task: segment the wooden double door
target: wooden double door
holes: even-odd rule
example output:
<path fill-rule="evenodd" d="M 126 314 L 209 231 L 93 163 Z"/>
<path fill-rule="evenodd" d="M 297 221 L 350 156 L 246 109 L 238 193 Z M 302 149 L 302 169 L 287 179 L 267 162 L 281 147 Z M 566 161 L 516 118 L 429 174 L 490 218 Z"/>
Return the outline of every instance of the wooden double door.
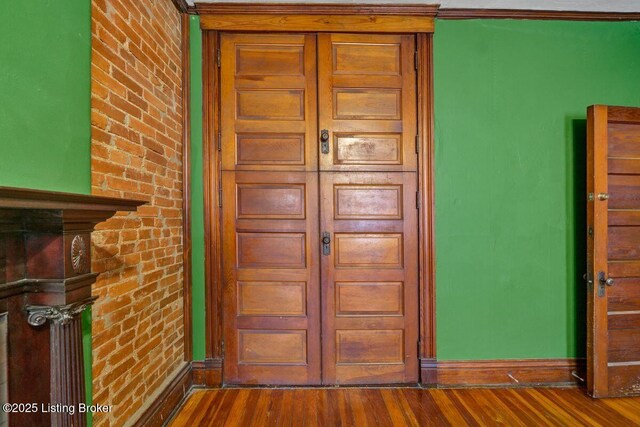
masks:
<path fill-rule="evenodd" d="M 298 34 L 220 34 L 220 136 L 221 140 L 224 340 L 224 382 L 231 384 L 359 384 L 412 383 L 418 380 L 418 228 L 417 192 L 415 35 Z"/>

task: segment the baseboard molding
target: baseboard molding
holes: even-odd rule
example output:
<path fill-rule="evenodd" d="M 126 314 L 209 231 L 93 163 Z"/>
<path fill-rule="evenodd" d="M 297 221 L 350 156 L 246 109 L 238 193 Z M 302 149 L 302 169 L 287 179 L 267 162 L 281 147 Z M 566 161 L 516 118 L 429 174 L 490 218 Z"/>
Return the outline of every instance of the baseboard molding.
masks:
<path fill-rule="evenodd" d="M 463 361 L 438 361 L 431 359 L 421 359 L 421 376 L 423 385 L 429 387 L 517 386 L 574 386 L 582 383 L 577 377 L 584 378 L 584 371 L 585 363 L 584 359 L 567 358 L 569 359 L 515 359 L 493 360 Z"/>
<path fill-rule="evenodd" d="M 192 363 L 193 387 L 215 388 L 222 386 L 222 359 L 207 359 L 203 361 L 193 361 Z"/>
<path fill-rule="evenodd" d="M 132 425 L 136 427 L 159 427 L 164 425 L 178 408 L 183 400 L 188 394 L 192 385 L 192 369 L 190 363 L 185 363 L 182 368 L 178 371 L 166 386 L 160 392 L 146 409 Z"/>
<path fill-rule="evenodd" d="M 467 387 L 498 386 L 503 387 L 512 386 L 574 386 L 580 383 L 579 377 L 584 378 L 585 359 L 515 359 L 464 361 L 438 361 L 434 359 L 421 359 L 421 385 L 428 387 Z M 219 358 L 185 363 L 132 425 L 138 427 L 158 427 L 164 425 L 179 407 L 182 401 L 186 398 L 193 387 L 216 388 L 222 386 L 222 362 Z"/>

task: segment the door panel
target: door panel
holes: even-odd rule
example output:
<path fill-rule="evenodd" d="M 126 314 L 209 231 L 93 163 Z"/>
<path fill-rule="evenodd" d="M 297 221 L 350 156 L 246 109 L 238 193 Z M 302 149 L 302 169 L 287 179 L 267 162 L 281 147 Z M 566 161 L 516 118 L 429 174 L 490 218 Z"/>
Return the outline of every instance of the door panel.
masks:
<path fill-rule="evenodd" d="M 587 212 L 588 232 L 588 284 L 587 316 L 588 327 L 587 378 L 589 393 L 595 397 L 606 397 L 640 395 L 640 269 L 640 109 L 597 105 L 588 109 L 588 134 L 587 185 L 590 195 Z"/>
<path fill-rule="evenodd" d="M 316 89 L 316 44 L 315 35 L 223 34 L 221 40 L 221 124 L 222 170 L 287 170 L 294 171 L 317 170 Z"/>
<path fill-rule="evenodd" d="M 316 118 L 316 80 L 315 35 L 255 35 L 223 34 L 221 38 L 221 135 L 223 198 L 223 243 L 225 356 L 224 379 L 226 383 L 259 384 L 320 384 L 320 343 L 318 242 L 318 182 L 317 171 Z"/>
<path fill-rule="evenodd" d="M 330 234 L 330 253 L 322 256 L 323 326 L 323 381 L 328 384 L 354 384 L 401 383 L 417 381 L 417 306 L 418 286 L 416 225 L 418 216 L 415 205 L 416 173 L 345 173 L 321 172 L 321 231 Z"/>
<path fill-rule="evenodd" d="M 322 256 L 323 338 L 323 381 L 328 384 L 404 383 L 417 381 L 417 304 L 418 294 L 416 185 L 417 181 L 415 72 L 414 65 L 415 40 L 413 36 L 383 35 L 321 34 L 318 38 L 318 68 L 319 128 L 328 130 L 328 152 L 320 153 L 321 232 L 329 234 L 331 254 Z"/>
<path fill-rule="evenodd" d="M 225 353 L 224 374 L 226 383 L 261 384 L 320 384 L 320 344 L 318 240 L 317 181 L 317 173 L 296 172 L 224 171 L 223 176 L 223 223 L 225 323 Z"/>
<path fill-rule="evenodd" d="M 318 39 L 318 65 L 319 121 L 321 129 L 327 129 L 329 133 L 329 153 L 320 156 L 320 169 L 328 171 L 416 171 L 416 80 L 414 64 L 415 37 L 408 35 L 319 34 Z"/>

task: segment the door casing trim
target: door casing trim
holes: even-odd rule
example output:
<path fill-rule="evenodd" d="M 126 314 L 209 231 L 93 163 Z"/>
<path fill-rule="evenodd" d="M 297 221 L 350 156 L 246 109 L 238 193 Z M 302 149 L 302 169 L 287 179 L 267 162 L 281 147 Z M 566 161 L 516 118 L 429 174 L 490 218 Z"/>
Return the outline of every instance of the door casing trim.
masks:
<path fill-rule="evenodd" d="M 219 113 L 220 109 L 218 56 L 219 42 L 219 32 L 202 24 L 203 50 L 203 157 L 205 244 L 205 346 L 207 359 L 222 362 L 224 353 L 222 318 L 222 283 L 221 199 L 219 190 L 221 186 L 221 158 L 219 149 Z M 418 358 L 422 365 L 436 361 L 435 312 L 436 308 L 435 293 L 434 174 L 433 53 L 433 26 L 430 31 L 411 31 L 406 28 L 398 32 L 415 34 L 417 38 L 417 87 L 418 123 L 419 225 L 419 345 Z M 352 8 L 344 6 L 345 22 L 349 22 L 349 32 L 375 33 L 368 24 L 359 26 L 346 17 L 357 15 L 370 15 L 368 8 L 373 6 L 358 5 Z M 287 5 L 288 15 L 309 16 L 309 22 L 318 21 L 317 16 L 305 13 L 310 5 Z M 424 385 L 437 385 L 437 371 L 422 369 L 420 375 L 420 383 Z M 254 5 L 244 13 L 244 21 L 251 16 Z M 293 30 L 285 25 L 277 29 L 280 33 Z M 319 32 L 311 24 L 304 32 Z M 276 32 L 272 27 L 265 27 L 262 32 Z M 281 11 L 285 5 L 279 5 L 276 10 Z M 207 15 L 203 14 L 201 18 L 203 24 Z M 234 29 L 247 31 L 246 27 Z M 259 11 L 252 15 L 265 14 Z"/>

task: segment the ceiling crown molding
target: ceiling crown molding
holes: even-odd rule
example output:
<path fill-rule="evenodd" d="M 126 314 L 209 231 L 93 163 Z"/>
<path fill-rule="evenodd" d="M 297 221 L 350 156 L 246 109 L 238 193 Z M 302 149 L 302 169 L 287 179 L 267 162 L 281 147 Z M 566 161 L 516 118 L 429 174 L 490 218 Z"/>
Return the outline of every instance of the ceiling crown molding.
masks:
<path fill-rule="evenodd" d="M 640 13 L 632 12 L 607 12 L 583 11 L 532 10 L 514 9 L 477 9 L 469 8 L 465 9 L 449 8 L 438 9 L 437 19 L 514 19 L 537 20 L 561 20 L 584 21 L 633 21 L 640 20 Z"/>
<path fill-rule="evenodd" d="M 172 0 L 172 2 L 178 11 L 181 13 L 196 14 L 195 7 L 195 6 L 188 4 L 186 0 Z"/>
<path fill-rule="evenodd" d="M 256 14 L 271 15 L 284 14 L 293 15 L 297 14 L 304 15 L 344 15 L 361 14 L 407 16 L 415 16 L 436 17 L 439 5 L 435 4 L 377 4 L 313 3 L 254 3 L 250 4 L 244 3 L 237 3 L 219 2 L 217 3 L 195 3 L 195 11 L 199 14 L 234 14 L 238 15 L 247 14 Z"/>
<path fill-rule="evenodd" d="M 435 17 L 439 19 L 505 19 L 550 20 L 598 21 L 640 21 L 640 12 L 559 10 L 543 9 L 538 10 L 515 8 L 440 8 L 438 4 L 408 3 L 383 3 L 363 4 L 342 2 L 321 3 L 305 2 L 290 3 L 286 2 L 268 3 L 228 2 L 197 2 L 193 5 L 187 4 L 187 0 L 172 0 L 178 9 L 183 13 L 209 15 L 215 14 L 254 15 L 358 15 L 356 14 Z M 442 1 L 447 4 L 451 2 Z"/>

